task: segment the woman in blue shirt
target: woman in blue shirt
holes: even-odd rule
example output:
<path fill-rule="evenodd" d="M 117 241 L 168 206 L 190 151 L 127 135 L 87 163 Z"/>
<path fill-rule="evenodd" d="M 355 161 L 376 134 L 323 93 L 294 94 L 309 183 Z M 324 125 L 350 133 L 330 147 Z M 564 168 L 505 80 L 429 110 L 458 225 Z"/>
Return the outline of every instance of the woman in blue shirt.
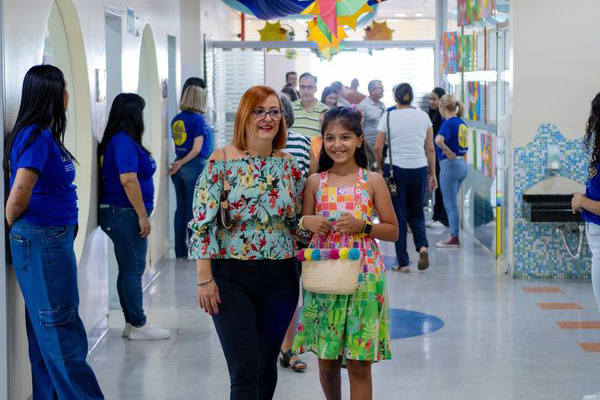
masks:
<path fill-rule="evenodd" d="M 13 265 L 26 306 L 26 323 L 33 384 L 33 399 L 104 399 L 93 371 L 86 361 L 88 346 L 85 329 L 78 313 L 79 297 L 77 282 L 77 266 L 73 246 L 78 216 L 74 158 L 64 145 L 68 96 L 64 76 L 58 68 L 48 65 L 33 66 L 25 76 L 20 107 L 15 125 L 7 140 L 3 169 L 9 174 L 10 193 L 6 205 L 5 215 L 10 229 L 9 236 Z"/>
<path fill-rule="evenodd" d="M 459 232 L 459 215 L 457 198 L 460 187 L 467 175 L 467 168 L 464 156 L 468 149 L 468 133 L 467 126 L 461 118 L 465 107 L 451 95 L 444 95 L 440 100 L 439 110 L 442 116 L 446 119 L 435 138 L 435 144 L 441 149 L 440 160 L 440 185 L 442 192 L 444 205 L 447 213 L 450 226 L 450 235 L 445 239 L 437 243 L 438 247 L 460 247 Z"/>
<path fill-rule="evenodd" d="M 191 85 L 185 89 L 180 104 L 181 112 L 173 118 L 171 123 L 176 155 L 176 160 L 171 166 L 169 172 L 175 188 L 177 203 L 174 221 L 175 245 L 176 258 L 187 258 L 188 248 L 187 243 L 193 232 L 187 228 L 187 223 L 193 219 L 193 195 L 196 181 L 213 149 L 213 139 L 212 134 L 204 118 L 206 100 L 204 89 L 196 85 Z"/>
<path fill-rule="evenodd" d="M 118 267 L 117 289 L 126 324 L 122 335 L 132 340 L 155 339 L 167 339 L 170 335 L 169 331 L 148 324 L 143 308 L 142 277 L 145 269 L 148 239 L 151 229 L 149 217 L 153 209 L 154 186 L 153 177 L 156 170 L 156 164 L 150 153 L 142 144 L 142 136 L 144 132 L 143 113 L 145 102 L 139 95 L 130 93 L 120 93 L 113 102 L 104 134 L 98 149 L 101 168 L 101 182 L 99 206 L 99 219 L 101 228 L 113 241 Z"/>
<path fill-rule="evenodd" d="M 586 185 L 586 194 L 575 194 L 572 200 L 572 208 L 573 212 L 581 211 L 583 219 L 586 221 L 586 234 L 588 243 L 592 253 L 591 273 L 592 285 L 597 305 L 600 306 L 600 174 L 598 173 L 600 168 L 600 136 L 596 133 L 600 131 L 600 93 L 598 93 L 592 101 L 590 115 L 586 125 L 586 133 L 584 138 L 584 142 L 590 156 L 590 163 L 588 169 L 589 176 Z M 600 392 L 595 394 L 584 396 L 584 400 L 600 400 Z"/>

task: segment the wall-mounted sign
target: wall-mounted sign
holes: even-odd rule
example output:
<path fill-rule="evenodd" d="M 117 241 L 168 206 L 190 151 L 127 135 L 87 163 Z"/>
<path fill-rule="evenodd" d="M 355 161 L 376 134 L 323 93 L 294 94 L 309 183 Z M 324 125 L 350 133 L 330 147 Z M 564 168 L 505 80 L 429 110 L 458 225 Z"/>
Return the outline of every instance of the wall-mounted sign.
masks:
<path fill-rule="evenodd" d="M 127 22 L 128 32 L 136 36 L 139 36 L 140 30 L 140 20 L 139 16 L 135 15 L 133 8 L 129 7 L 127 10 Z"/>

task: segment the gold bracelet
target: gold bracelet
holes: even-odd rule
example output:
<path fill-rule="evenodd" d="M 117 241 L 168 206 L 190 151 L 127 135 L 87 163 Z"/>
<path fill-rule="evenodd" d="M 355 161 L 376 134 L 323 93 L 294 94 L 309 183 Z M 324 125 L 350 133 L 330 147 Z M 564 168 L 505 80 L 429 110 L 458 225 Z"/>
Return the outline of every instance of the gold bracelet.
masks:
<path fill-rule="evenodd" d="M 215 278 L 213 277 L 211 278 L 206 280 L 196 284 L 198 285 L 196 286 L 203 286 L 215 280 Z"/>

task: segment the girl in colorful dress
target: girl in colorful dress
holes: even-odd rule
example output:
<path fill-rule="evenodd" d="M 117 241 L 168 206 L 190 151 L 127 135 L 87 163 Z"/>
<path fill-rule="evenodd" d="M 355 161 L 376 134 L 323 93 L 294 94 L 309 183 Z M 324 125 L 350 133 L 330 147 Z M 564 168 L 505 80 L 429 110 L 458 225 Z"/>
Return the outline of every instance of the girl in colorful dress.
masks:
<path fill-rule="evenodd" d="M 349 372 L 351 400 L 372 399 L 371 363 L 391 358 L 390 346 L 389 313 L 383 262 L 375 239 L 395 242 L 398 237 L 398 224 L 386 183 L 380 174 L 368 171 L 360 113 L 348 107 L 335 107 L 326 112 L 322 128 L 323 144 L 319 160 L 319 174 L 312 175 L 306 182 L 304 193 L 303 215 L 299 228 L 314 233 L 309 248 L 328 249 L 339 249 L 343 247 L 359 248 L 364 262 L 357 290 L 351 295 L 318 294 L 306 290 L 302 312 L 298 325 L 293 349 L 301 353 L 311 351 L 319 357 L 320 381 L 327 400 L 341 400 L 341 367 L 344 362 Z M 379 223 L 372 222 L 376 214 L 379 218 Z"/>

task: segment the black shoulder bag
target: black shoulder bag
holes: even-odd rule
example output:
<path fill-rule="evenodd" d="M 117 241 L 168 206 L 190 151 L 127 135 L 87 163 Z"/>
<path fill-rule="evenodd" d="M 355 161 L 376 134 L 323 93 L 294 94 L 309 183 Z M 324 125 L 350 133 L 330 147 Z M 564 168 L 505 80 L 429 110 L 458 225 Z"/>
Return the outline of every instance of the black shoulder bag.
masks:
<path fill-rule="evenodd" d="M 391 133 L 390 128 L 390 111 L 388 111 L 386 116 L 387 120 L 387 131 L 386 133 L 388 146 L 387 147 L 389 158 L 389 167 L 390 173 L 389 177 L 384 178 L 388 187 L 391 196 L 397 196 L 397 185 L 394 176 L 393 164 L 392 159 Z"/>

